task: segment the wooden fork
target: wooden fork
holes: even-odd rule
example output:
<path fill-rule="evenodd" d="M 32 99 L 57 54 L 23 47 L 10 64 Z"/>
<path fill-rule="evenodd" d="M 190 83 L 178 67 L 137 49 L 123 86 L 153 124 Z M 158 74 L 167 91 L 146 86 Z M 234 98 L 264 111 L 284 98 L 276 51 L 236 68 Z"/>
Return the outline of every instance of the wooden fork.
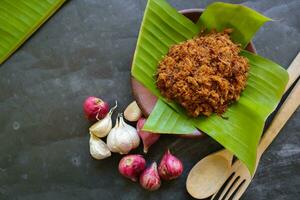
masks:
<path fill-rule="evenodd" d="M 257 158 L 256 167 L 254 173 L 255 173 L 260 159 L 263 153 L 272 142 L 278 134 L 281 129 L 292 115 L 296 111 L 300 104 L 300 80 L 298 82 L 286 100 L 283 104 L 272 122 L 270 126 L 262 138 L 258 148 L 257 154 Z M 224 188 L 224 186 L 210 198 L 214 200 L 217 196 L 217 193 L 221 195 L 217 198 L 220 200 L 227 200 L 230 198 L 236 200 L 240 198 L 245 191 L 249 185 L 253 177 L 252 177 L 247 168 L 239 159 L 233 165 L 231 169 L 231 174 Z"/>

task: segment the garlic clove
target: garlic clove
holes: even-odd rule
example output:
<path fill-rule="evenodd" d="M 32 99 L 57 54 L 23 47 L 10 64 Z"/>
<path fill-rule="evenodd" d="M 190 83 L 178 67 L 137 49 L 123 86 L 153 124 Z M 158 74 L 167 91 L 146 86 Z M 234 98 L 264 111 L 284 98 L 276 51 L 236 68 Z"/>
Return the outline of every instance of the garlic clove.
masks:
<path fill-rule="evenodd" d="M 115 127 L 109 132 L 107 139 L 107 144 L 109 149 L 113 152 L 117 152 L 121 154 L 126 154 L 133 149 L 137 147 L 140 143 L 140 139 L 135 128 L 125 123 L 122 114 L 118 114 Z"/>
<path fill-rule="evenodd" d="M 138 147 L 140 143 L 140 138 L 138 134 L 136 129 L 133 127 L 127 124 L 126 125 L 126 126 L 128 130 L 132 140 L 132 145 L 133 149 Z"/>
<path fill-rule="evenodd" d="M 89 142 L 90 148 L 90 153 L 92 157 L 98 160 L 106 158 L 112 155 L 109 149 L 105 143 L 99 138 L 98 138 L 92 134 L 90 134 L 90 138 Z"/>
<path fill-rule="evenodd" d="M 104 119 L 100 120 L 94 124 L 89 128 L 90 133 L 100 138 L 107 136 L 112 127 L 112 123 L 111 116 L 108 114 Z"/>
<path fill-rule="evenodd" d="M 117 116 L 115 127 L 114 125 L 114 128 L 112 128 L 107 137 L 107 145 L 111 152 L 115 152 L 116 153 L 120 151 L 120 150 L 117 145 L 116 142 L 117 142 L 117 138 L 116 137 L 119 125 L 119 120 Z"/>
<path fill-rule="evenodd" d="M 132 138 L 127 134 L 123 132 L 124 133 L 118 134 L 117 138 L 118 137 L 116 144 L 119 150 L 120 155 L 121 154 L 125 154 L 129 153 L 130 150 L 134 148 L 133 147 Z"/>
<path fill-rule="evenodd" d="M 137 121 L 142 115 L 142 111 L 141 110 L 138 106 L 136 102 L 137 101 L 134 101 L 128 105 L 124 112 L 124 116 L 126 120 L 133 122 Z"/>
<path fill-rule="evenodd" d="M 137 148 L 139 146 L 140 142 L 140 138 L 138 134 L 136 129 L 128 124 L 124 121 L 123 117 L 121 117 L 120 120 L 120 124 L 128 133 L 129 137 L 131 137 L 132 144 L 132 148 Z"/>
<path fill-rule="evenodd" d="M 100 138 L 107 136 L 110 131 L 112 127 L 112 123 L 111 116 L 113 112 L 117 106 L 117 102 L 116 100 L 116 105 L 112 108 L 110 110 L 108 114 L 106 115 L 104 119 L 100 120 L 94 124 L 89 128 L 90 133 Z"/>

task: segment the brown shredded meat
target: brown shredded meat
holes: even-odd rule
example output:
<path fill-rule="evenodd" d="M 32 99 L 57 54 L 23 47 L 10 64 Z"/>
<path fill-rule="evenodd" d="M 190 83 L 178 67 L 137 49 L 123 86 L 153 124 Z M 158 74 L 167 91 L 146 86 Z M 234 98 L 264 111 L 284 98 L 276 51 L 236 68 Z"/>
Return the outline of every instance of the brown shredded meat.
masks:
<path fill-rule="evenodd" d="M 157 80 L 156 84 L 162 95 L 177 102 L 186 109 L 189 115 L 195 117 L 202 115 L 208 116 L 214 113 L 221 114 L 225 112 L 229 104 L 238 100 L 243 89 L 245 88 L 249 69 L 248 60 L 244 57 L 240 56 L 240 46 L 233 43 L 230 39 L 230 29 L 227 29 L 222 32 L 217 32 L 213 31 L 207 34 L 202 34 L 197 37 L 171 47 L 167 55 L 160 61 L 157 72 Z"/>

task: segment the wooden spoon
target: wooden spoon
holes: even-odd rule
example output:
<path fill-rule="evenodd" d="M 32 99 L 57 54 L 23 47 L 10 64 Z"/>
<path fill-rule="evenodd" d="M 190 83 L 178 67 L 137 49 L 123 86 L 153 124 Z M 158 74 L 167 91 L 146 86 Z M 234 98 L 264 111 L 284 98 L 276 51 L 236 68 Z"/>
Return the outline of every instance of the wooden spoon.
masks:
<path fill-rule="evenodd" d="M 256 164 L 253 176 L 252 177 L 247 167 L 244 163 L 239 160 L 236 161 L 231 167 L 229 178 L 225 185 L 217 192 L 211 197 L 211 200 L 217 199 L 220 200 L 227 200 L 229 199 L 238 200 L 242 195 L 250 184 L 256 171 L 261 157 L 264 152 L 276 137 L 284 126 L 288 120 L 297 109 L 300 104 L 300 80 L 298 82 L 280 108 L 271 124 L 263 136 L 258 147 L 257 154 Z"/>
<path fill-rule="evenodd" d="M 225 149 L 207 156 L 201 160 L 193 167 L 189 173 L 186 183 L 186 187 L 189 194 L 195 198 L 199 199 L 203 199 L 215 194 L 225 182 L 230 174 L 233 156 L 234 155 Z M 289 81 L 286 87 L 285 91 L 287 91 L 293 83 L 300 75 L 300 52 L 298 54 L 289 67 L 287 71 L 289 75 Z"/>
<path fill-rule="evenodd" d="M 203 199 L 208 197 L 212 195 L 221 188 L 221 187 L 227 179 L 230 173 L 233 156 L 234 155 L 225 149 L 209 155 L 200 160 L 191 170 L 187 178 L 186 184 L 186 188 L 189 194 L 195 198 L 199 199 Z"/>

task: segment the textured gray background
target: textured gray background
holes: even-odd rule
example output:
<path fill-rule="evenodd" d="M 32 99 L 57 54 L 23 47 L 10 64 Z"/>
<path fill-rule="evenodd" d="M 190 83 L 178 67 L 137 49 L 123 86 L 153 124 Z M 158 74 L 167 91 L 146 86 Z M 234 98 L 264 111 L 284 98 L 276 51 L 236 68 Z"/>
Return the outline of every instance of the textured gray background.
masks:
<path fill-rule="evenodd" d="M 188 171 L 199 159 L 221 148 L 218 144 L 211 139 L 197 140 L 181 139 L 171 136 L 164 137 L 154 146 L 146 157 L 148 161 L 159 159 L 166 146 L 183 160 L 185 168 L 183 176 L 178 180 L 163 184 L 158 192 L 147 192 L 138 185 L 125 179 L 118 174 L 117 167 L 120 156 L 115 154 L 111 158 L 101 161 L 94 160 L 89 156 L 88 143 L 88 122 L 83 118 L 82 103 L 88 95 L 98 95 L 112 104 L 116 98 L 121 103 L 117 111 L 121 112 L 132 99 L 129 81 L 130 65 L 146 0 L 72 0 L 65 5 L 4 64 L 0 68 L 0 199 L 20 199 L 24 200 L 39 199 L 73 199 L 191 199 L 185 189 L 185 182 Z M 246 200 L 261 199 L 287 200 L 300 199 L 300 112 L 299 108 L 263 157 L 253 182 L 242 198 Z M 300 0 L 258 0 L 256 1 L 231 1 L 249 6 L 276 20 L 265 25 L 257 34 L 254 40 L 258 53 L 287 67 L 299 50 L 300 30 Z M 168 0 L 172 5 L 179 9 L 199 7 L 203 8 L 212 1 L 190 0 Z"/>

